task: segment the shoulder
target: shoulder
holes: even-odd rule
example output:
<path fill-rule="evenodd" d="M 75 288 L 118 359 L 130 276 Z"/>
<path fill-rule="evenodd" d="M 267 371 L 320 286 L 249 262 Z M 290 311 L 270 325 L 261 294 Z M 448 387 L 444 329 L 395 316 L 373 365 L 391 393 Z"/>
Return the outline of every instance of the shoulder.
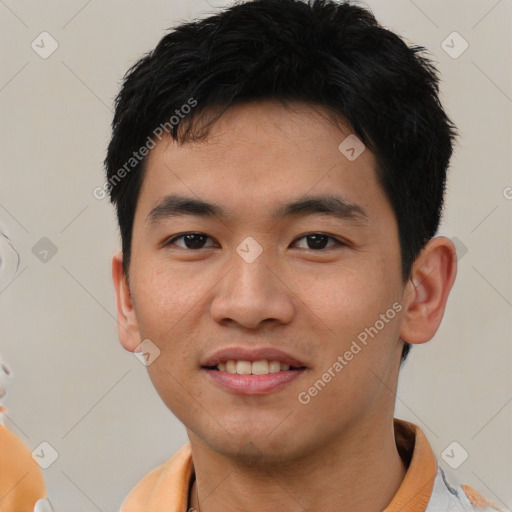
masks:
<path fill-rule="evenodd" d="M 169 459 L 146 474 L 135 486 L 126 497 L 122 504 L 119 512 L 141 512 L 146 506 L 157 502 L 160 503 L 165 501 L 174 502 L 178 500 L 183 500 L 186 496 L 193 468 L 190 442 L 182 447 Z"/>
<path fill-rule="evenodd" d="M 486 498 L 477 491 L 468 485 L 451 482 L 449 482 L 443 469 L 438 465 L 437 472 L 431 498 L 425 512 L 437 512 L 442 510 L 446 510 L 452 512 L 503 512 L 496 504 Z"/>
<path fill-rule="evenodd" d="M 150 497 L 165 468 L 166 463 L 162 464 L 152 470 L 148 473 L 137 483 L 126 497 L 121 506 L 120 512 L 130 512 L 138 510 L 138 504 L 149 500 Z"/>
<path fill-rule="evenodd" d="M 34 466 L 38 468 L 37 464 L 33 461 L 30 450 L 20 438 L 13 433 L 4 425 L 0 425 L 0 462 L 3 464 L 7 464 L 11 462 L 17 467 L 21 464 L 26 463 L 30 466 Z"/>
<path fill-rule="evenodd" d="M 45 484 L 41 470 L 39 466 L 32 457 L 31 452 L 22 440 L 13 433 L 4 425 L 0 425 L 0 495 L 2 499 L 1 510 L 32 510 L 36 501 L 47 497 Z"/>

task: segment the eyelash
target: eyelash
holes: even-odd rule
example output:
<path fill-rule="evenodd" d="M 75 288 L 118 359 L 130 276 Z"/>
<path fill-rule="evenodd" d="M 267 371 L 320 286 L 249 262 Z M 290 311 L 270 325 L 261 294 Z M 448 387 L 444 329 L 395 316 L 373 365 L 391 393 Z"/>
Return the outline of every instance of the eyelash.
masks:
<path fill-rule="evenodd" d="M 334 241 L 335 245 L 326 248 L 318 249 L 305 249 L 310 251 L 319 252 L 323 252 L 336 246 L 346 246 L 347 244 L 334 237 L 322 232 L 313 232 L 301 236 L 294 241 L 294 243 L 304 238 L 315 235 L 320 235 Z M 176 240 L 181 239 L 188 235 L 200 235 L 211 239 L 211 237 L 203 233 L 195 232 L 187 232 L 180 235 L 174 237 L 165 242 L 164 242 L 163 246 L 166 247 L 171 246 Z M 209 247 L 202 247 L 198 249 L 192 249 L 185 247 L 177 246 L 181 249 L 189 251 L 198 251 Z"/>

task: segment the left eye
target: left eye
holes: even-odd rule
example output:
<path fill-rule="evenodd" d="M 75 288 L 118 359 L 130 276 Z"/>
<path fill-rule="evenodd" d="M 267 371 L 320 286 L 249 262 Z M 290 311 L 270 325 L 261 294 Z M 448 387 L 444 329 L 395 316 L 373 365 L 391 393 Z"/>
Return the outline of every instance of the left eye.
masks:
<path fill-rule="evenodd" d="M 209 236 L 201 233 L 185 233 L 174 238 L 165 243 L 166 246 L 174 244 L 178 240 L 183 240 L 184 246 L 177 244 L 180 247 L 187 249 L 201 249 L 205 247 L 204 243 L 206 239 L 210 238 Z M 320 233 L 315 233 L 302 236 L 295 241 L 296 243 L 301 240 L 306 239 L 308 247 L 305 247 L 306 249 L 317 250 L 325 249 L 329 239 L 334 242 L 330 247 L 334 245 L 343 245 L 340 241 L 328 235 Z"/>
<path fill-rule="evenodd" d="M 334 238 L 325 234 L 319 233 L 315 233 L 313 234 L 305 235 L 296 240 L 298 241 L 303 239 L 307 239 L 307 242 L 310 247 L 306 247 L 307 249 L 318 250 L 326 248 L 326 244 L 329 239 L 335 242 L 333 245 L 343 245 L 341 242 Z"/>

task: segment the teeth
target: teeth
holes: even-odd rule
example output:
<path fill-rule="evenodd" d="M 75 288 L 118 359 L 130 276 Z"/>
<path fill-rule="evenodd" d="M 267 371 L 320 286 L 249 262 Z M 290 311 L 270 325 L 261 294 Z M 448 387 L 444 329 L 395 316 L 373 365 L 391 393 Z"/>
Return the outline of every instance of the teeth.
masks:
<path fill-rule="evenodd" d="M 262 361 L 257 361 L 253 362 L 251 366 L 252 372 L 250 373 L 257 375 L 264 375 L 269 373 L 269 365 L 268 361 L 264 360 L 260 360 Z"/>
<path fill-rule="evenodd" d="M 247 375 L 251 374 L 252 364 L 251 362 L 247 361 L 237 361 L 236 364 L 236 373 L 238 374 Z"/>
<path fill-rule="evenodd" d="M 270 361 L 269 364 L 269 371 L 272 372 L 277 372 L 281 370 L 281 363 L 278 361 Z"/>
<path fill-rule="evenodd" d="M 276 361 L 261 360 L 252 362 L 244 360 L 229 360 L 225 362 L 220 362 L 217 366 L 217 370 L 233 374 L 250 375 L 248 374 L 259 375 L 264 375 L 281 371 L 286 371 L 290 369 L 290 365 Z"/>

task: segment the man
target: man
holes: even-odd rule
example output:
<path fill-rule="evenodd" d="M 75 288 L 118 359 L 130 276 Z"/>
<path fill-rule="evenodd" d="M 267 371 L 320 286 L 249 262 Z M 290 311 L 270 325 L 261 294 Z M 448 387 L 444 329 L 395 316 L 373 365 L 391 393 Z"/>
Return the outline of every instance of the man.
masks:
<path fill-rule="evenodd" d="M 340 511 L 360 512 L 499 510 L 471 487 L 449 484 L 420 428 L 392 417 L 399 370 L 411 346 L 429 341 L 439 327 L 456 273 L 456 250 L 450 239 L 434 236 L 440 223 L 447 170 L 456 130 L 439 103 L 437 72 L 418 47 L 409 48 L 398 36 L 380 26 L 370 12 L 354 5 L 329 1 L 258 0 L 241 3 L 201 21 L 183 24 L 165 36 L 153 50 L 129 70 L 117 99 L 112 138 L 106 159 L 106 191 L 117 208 L 123 250 L 113 256 L 112 268 L 117 304 L 119 338 L 126 351 L 144 351 L 152 383 L 166 405 L 185 426 L 190 442 L 173 457 L 144 477 L 125 499 L 120 511 Z"/>

